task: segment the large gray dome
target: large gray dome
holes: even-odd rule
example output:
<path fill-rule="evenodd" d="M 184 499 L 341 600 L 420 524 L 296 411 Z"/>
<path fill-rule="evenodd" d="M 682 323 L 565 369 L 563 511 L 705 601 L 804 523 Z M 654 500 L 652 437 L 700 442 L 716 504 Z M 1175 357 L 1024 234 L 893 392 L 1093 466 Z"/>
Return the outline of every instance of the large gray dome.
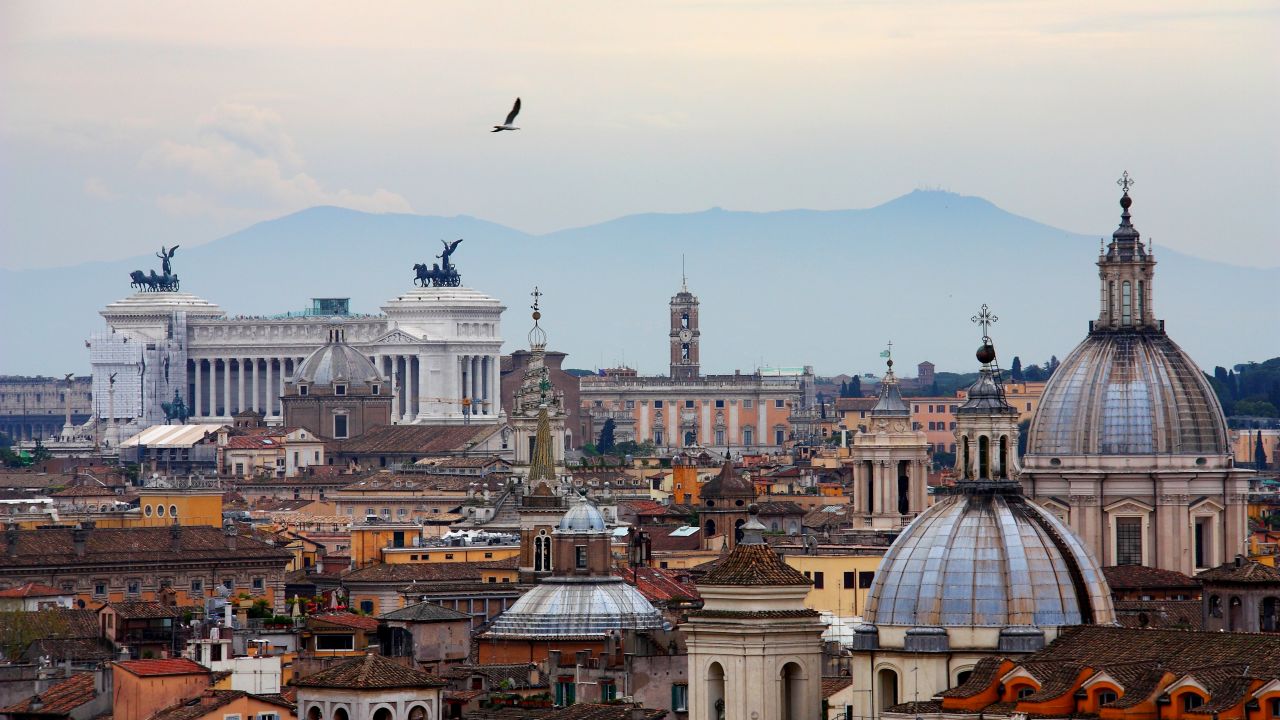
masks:
<path fill-rule="evenodd" d="M 959 626 L 993 627 L 1026 626 L 1052 627 L 1089 623 L 1110 623 L 1115 619 L 1110 594 L 1099 568 L 1075 535 L 1058 519 L 1022 497 L 1011 482 L 1008 492 L 965 492 L 944 498 L 913 521 L 890 547 L 874 579 L 866 607 L 866 619 L 873 624 L 918 627 Z"/>
<path fill-rule="evenodd" d="M 1028 455 L 1226 455 L 1230 453 L 1225 419 L 1215 394 L 1196 364 L 1161 330 L 1094 331 L 1060 365 L 1047 384 L 1030 427 L 1027 449 Z"/>
<path fill-rule="evenodd" d="M 322 346 L 304 360 L 294 378 L 295 383 L 302 382 L 314 385 L 329 385 L 336 381 L 344 382 L 353 388 L 364 387 L 373 382 L 381 382 L 382 378 L 372 362 L 359 351 L 344 342 L 341 330 L 332 330 L 329 342 Z"/>
<path fill-rule="evenodd" d="M 599 635 L 612 630 L 662 628 L 664 621 L 661 615 L 640 592 L 617 577 L 567 578 L 546 578 L 520 598 L 496 619 L 488 635 L 514 637 L 538 637 Z"/>

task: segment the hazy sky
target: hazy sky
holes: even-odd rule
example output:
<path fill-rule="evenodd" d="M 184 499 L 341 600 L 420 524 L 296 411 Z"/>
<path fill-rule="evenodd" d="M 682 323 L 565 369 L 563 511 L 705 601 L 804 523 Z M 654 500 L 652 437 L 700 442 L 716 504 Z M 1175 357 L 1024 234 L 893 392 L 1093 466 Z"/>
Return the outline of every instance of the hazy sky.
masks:
<path fill-rule="evenodd" d="M 0 267 L 19 268 L 134 255 L 164 244 L 198 245 L 262 219 L 318 204 L 442 215 L 469 214 L 537 233 L 646 211 L 868 207 L 923 186 L 982 196 L 1011 211 L 1072 231 L 1101 234 L 1115 227 L 1116 176 L 1127 168 L 1138 180 L 1139 228 L 1157 244 L 1255 267 L 1280 263 L 1280 3 L 1241 0 L 838 2 L 774 0 L 390 3 L 242 2 L 37 2 L 0 3 Z M 489 134 L 518 94 L 525 99 L 520 132 Z"/>

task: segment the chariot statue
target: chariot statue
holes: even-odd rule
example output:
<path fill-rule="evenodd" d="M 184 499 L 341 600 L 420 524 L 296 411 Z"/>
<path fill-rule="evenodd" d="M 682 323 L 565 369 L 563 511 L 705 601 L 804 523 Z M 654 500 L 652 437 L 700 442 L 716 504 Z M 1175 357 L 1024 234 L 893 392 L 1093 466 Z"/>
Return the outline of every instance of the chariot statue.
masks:
<path fill-rule="evenodd" d="M 162 262 L 163 274 L 158 274 L 152 269 L 149 274 L 137 269 L 130 273 L 131 282 L 130 286 L 144 292 L 176 292 L 179 288 L 179 279 L 176 273 L 172 272 L 171 261 L 179 246 L 175 245 L 171 248 L 162 247 L 160 252 L 155 254 Z"/>
<path fill-rule="evenodd" d="M 414 284 L 425 287 L 429 285 L 437 287 L 456 287 L 460 285 L 461 279 L 456 267 L 450 261 L 451 256 L 463 239 L 459 239 L 452 242 L 441 240 L 444 247 L 443 252 L 435 257 L 442 261 L 438 263 L 433 263 L 430 269 L 423 263 L 414 264 L 415 275 Z"/>

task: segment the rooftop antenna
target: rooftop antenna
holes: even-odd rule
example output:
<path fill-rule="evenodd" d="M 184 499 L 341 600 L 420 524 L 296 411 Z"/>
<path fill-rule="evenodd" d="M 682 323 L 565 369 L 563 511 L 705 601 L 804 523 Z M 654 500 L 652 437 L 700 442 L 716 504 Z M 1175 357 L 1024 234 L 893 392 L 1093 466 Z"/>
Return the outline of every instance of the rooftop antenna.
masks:
<path fill-rule="evenodd" d="M 681 258 L 682 272 L 682 292 L 687 292 L 687 277 L 685 263 L 685 256 L 683 253 Z"/>

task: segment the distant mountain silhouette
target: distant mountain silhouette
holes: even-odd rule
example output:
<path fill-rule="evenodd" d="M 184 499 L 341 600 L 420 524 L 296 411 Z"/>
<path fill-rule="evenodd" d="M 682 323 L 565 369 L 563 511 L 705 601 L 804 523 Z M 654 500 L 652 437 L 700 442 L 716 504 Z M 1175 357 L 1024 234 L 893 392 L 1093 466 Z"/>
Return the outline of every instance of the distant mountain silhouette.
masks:
<path fill-rule="evenodd" d="M 503 329 L 508 351 L 526 345 L 528 294 L 535 284 L 543 289 L 544 324 L 553 347 L 570 353 L 566 366 L 589 367 L 625 362 L 647 373 L 665 372 L 667 360 L 667 300 L 679 289 L 681 255 L 685 256 L 690 289 L 701 298 L 702 366 L 708 372 L 750 371 L 759 365 L 814 365 L 819 373 L 881 371 L 878 352 L 891 339 L 899 369 L 910 375 L 916 362 L 929 359 L 941 370 L 970 371 L 979 334 L 968 319 L 986 302 L 1001 319 L 992 332 L 1006 366 L 1016 353 L 1028 364 L 1066 355 L 1084 335 L 1098 305 L 1096 258 L 1098 238 L 1115 228 L 1099 228 L 1093 237 L 1069 233 L 1006 212 L 983 199 L 933 191 L 918 191 L 864 210 L 744 212 L 716 209 L 684 214 L 642 214 L 537 236 L 467 216 L 376 215 L 332 207 L 317 207 L 259 224 L 199 247 L 183 247 L 173 261 L 184 289 L 218 304 L 230 314 L 266 315 L 305 308 L 311 297 L 350 297 L 357 312 L 377 312 L 381 304 L 411 286 L 414 262 L 434 262 L 442 239 L 466 238 L 453 257 L 465 284 L 498 297 L 508 306 Z M 0 297 L 9 311 L 0 354 L 0 372 L 12 374 L 84 372 L 89 360 L 82 341 L 104 324 L 97 312 L 106 304 L 129 294 L 128 271 L 151 268 L 158 261 L 145 257 L 51 269 L 0 271 Z M 1204 367 L 1274 356 L 1275 334 L 1256 331 L 1274 325 L 1274 291 L 1280 284 L 1280 269 L 1251 269 L 1198 259 L 1158 248 L 1154 309 L 1172 335 Z M 1141 206 L 1135 207 L 1135 224 L 1142 229 Z"/>

